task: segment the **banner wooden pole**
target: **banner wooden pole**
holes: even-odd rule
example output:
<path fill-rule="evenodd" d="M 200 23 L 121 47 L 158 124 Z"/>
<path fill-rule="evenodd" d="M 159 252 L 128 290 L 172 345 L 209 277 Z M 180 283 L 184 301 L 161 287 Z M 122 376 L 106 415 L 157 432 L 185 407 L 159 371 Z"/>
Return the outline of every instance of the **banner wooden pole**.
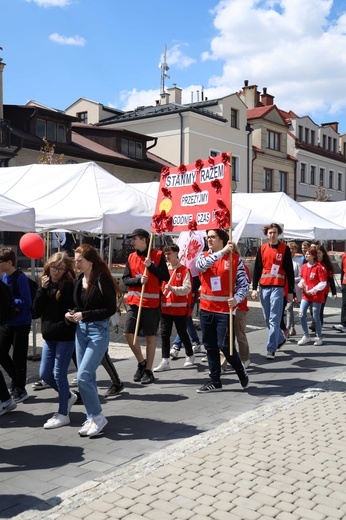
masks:
<path fill-rule="evenodd" d="M 233 310 L 234 309 L 230 308 L 229 317 L 229 352 L 232 357 L 233 354 Z M 230 188 L 230 219 L 229 236 L 229 240 L 232 241 L 232 165 L 233 164 L 229 163 Z M 229 282 L 230 298 L 233 298 L 233 275 L 234 277 L 233 269 L 233 265 L 232 258 L 233 250 L 229 255 Z"/>
<path fill-rule="evenodd" d="M 143 297 L 145 286 L 147 284 L 143 284 L 141 289 L 141 293 L 138 311 L 134 336 L 133 342 L 133 346 L 135 346 L 137 338 L 139 327 L 141 314 Z M 150 233 L 150 239 L 148 248 L 148 252 L 147 257 L 150 257 L 152 246 L 153 241 L 154 233 Z M 146 275 L 147 273 L 147 269 L 146 266 L 143 274 Z"/>

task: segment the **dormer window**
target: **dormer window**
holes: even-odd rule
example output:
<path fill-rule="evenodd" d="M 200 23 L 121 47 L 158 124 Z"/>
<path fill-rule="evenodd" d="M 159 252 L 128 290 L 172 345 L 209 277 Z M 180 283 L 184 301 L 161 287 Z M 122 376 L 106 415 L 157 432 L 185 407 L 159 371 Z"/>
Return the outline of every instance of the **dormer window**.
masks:
<path fill-rule="evenodd" d="M 46 138 L 50 142 L 55 142 L 66 143 L 66 138 L 67 130 L 65 125 L 60 123 L 55 122 L 42 119 L 36 119 L 36 136 L 42 138 Z"/>
<path fill-rule="evenodd" d="M 143 157 L 143 144 L 140 142 L 128 139 L 122 138 L 121 139 L 121 153 L 126 156 L 138 159 L 142 159 Z"/>

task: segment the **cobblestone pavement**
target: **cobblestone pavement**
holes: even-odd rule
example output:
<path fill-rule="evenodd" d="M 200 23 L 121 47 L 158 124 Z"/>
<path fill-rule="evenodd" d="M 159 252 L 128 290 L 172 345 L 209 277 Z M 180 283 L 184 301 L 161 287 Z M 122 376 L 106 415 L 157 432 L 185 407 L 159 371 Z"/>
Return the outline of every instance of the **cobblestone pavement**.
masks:
<path fill-rule="evenodd" d="M 52 389 L 36 392 L 28 388 L 31 397 L 12 412 L 1 417 L 0 479 L 1 486 L 0 518 L 35 519 L 57 519 L 62 518 L 100 520 L 111 518 L 164 520 L 177 519 L 257 519 L 276 518 L 280 520 L 346 518 L 344 468 L 346 460 L 345 443 L 346 336 L 332 329 L 340 317 L 340 300 L 328 302 L 323 347 L 296 346 L 302 330 L 297 326 L 297 337 L 289 340 L 273 362 L 265 361 L 266 332 L 258 303 L 251 302 L 248 336 L 251 350 L 250 388 L 243 392 L 232 371 L 228 371 L 223 380 L 223 393 L 198 395 L 195 390 L 208 378 L 208 370 L 198 354 L 194 369 L 183 369 L 184 356 L 171 364 L 172 370 L 158 374 L 156 383 L 147 387 L 131 382 L 135 364 L 132 354 L 122 341 L 121 334 L 112 338 L 111 352 L 126 388 L 118 398 L 101 401 L 109 423 L 103 436 L 97 439 L 80 438 L 77 433 L 84 416 L 83 406 L 74 406 L 71 413 L 71 425 L 57 430 L 43 430 L 42 425 L 55 410 L 56 398 Z M 109 384 L 101 367 L 97 376 L 101 395 Z M 31 382 L 37 378 L 38 363 L 31 361 L 29 370 Z"/>

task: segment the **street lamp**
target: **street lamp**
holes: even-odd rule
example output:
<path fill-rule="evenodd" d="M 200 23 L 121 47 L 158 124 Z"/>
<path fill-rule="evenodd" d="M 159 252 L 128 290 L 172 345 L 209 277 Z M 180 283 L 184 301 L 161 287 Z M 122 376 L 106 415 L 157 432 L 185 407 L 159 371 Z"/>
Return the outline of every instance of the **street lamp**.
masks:
<path fill-rule="evenodd" d="M 254 130 L 254 129 L 248 122 L 245 129 L 247 133 L 247 193 L 250 193 L 250 138 L 251 134 Z"/>

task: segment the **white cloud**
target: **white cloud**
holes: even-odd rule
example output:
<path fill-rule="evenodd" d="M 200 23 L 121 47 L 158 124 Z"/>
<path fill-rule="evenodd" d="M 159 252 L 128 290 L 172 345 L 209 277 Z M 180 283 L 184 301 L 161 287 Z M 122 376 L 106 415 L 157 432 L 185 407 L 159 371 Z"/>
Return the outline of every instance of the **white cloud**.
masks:
<path fill-rule="evenodd" d="M 71 4 L 71 0 L 27 0 L 25 1 L 29 3 L 33 2 L 35 3 L 40 7 L 64 7 Z"/>
<path fill-rule="evenodd" d="M 140 106 L 146 106 L 155 105 L 156 100 L 160 99 L 160 94 L 159 90 L 155 90 L 139 91 L 135 88 L 129 91 L 122 91 L 120 94 L 120 109 L 125 111 L 132 110 Z M 114 106 L 119 108 L 119 104 L 110 104 L 110 106 Z"/>
<path fill-rule="evenodd" d="M 175 44 L 172 48 L 167 50 L 167 55 L 166 59 L 169 66 L 175 66 L 180 69 L 186 69 L 192 64 L 196 62 L 196 60 L 184 54 L 181 48 L 182 46 L 186 46 L 186 44 Z M 163 59 L 163 54 L 161 57 L 161 62 Z"/>
<path fill-rule="evenodd" d="M 60 45 L 79 46 L 84 47 L 86 44 L 86 40 L 82 37 L 77 35 L 68 37 L 59 35 L 58 33 L 52 33 L 49 37 L 49 39 L 55 43 L 62 44 Z"/>

